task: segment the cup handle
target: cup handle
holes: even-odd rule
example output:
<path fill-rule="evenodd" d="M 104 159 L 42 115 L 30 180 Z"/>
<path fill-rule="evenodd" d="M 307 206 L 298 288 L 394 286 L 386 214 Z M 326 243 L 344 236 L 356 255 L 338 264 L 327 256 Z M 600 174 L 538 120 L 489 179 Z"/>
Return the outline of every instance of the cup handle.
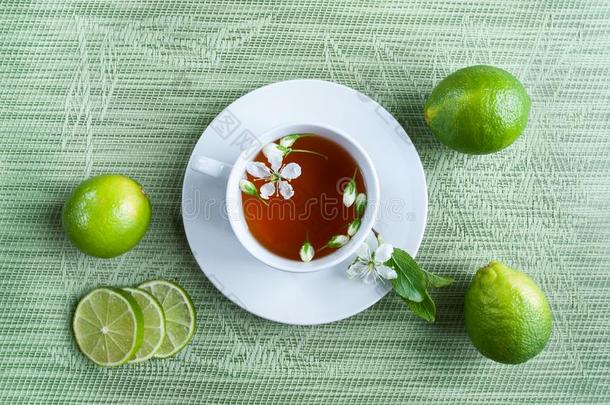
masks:
<path fill-rule="evenodd" d="M 228 177 L 229 174 L 233 166 L 221 161 L 204 156 L 196 156 L 190 166 L 194 170 L 197 172 L 208 175 L 214 177 Z"/>

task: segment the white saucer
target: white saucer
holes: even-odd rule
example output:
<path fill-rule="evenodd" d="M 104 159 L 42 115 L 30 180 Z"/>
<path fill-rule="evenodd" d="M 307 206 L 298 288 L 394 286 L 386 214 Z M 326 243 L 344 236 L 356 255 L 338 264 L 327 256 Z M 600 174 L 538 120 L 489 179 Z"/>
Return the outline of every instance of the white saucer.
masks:
<path fill-rule="evenodd" d="M 244 309 L 263 318 L 287 324 L 310 325 L 333 322 L 354 315 L 373 305 L 390 290 L 387 284 L 369 285 L 347 278 L 346 271 L 351 259 L 333 268 L 305 274 L 289 273 L 274 269 L 258 261 L 241 246 L 232 231 L 225 212 L 225 180 L 206 176 L 191 169 L 194 156 L 203 155 L 232 164 L 244 149 L 255 145 L 256 135 L 288 122 L 323 122 L 352 136 L 369 154 L 376 168 L 381 185 L 381 203 L 375 228 L 382 234 L 385 240 L 415 256 L 424 233 L 427 210 L 427 192 L 424 172 L 418 155 L 406 133 L 400 125 L 385 109 L 368 97 L 350 88 L 334 83 L 316 80 L 292 80 L 272 84 L 250 92 L 234 102 L 216 117 L 197 142 L 185 173 L 182 197 L 182 214 L 188 242 L 197 262 L 210 281 L 229 299 Z"/>

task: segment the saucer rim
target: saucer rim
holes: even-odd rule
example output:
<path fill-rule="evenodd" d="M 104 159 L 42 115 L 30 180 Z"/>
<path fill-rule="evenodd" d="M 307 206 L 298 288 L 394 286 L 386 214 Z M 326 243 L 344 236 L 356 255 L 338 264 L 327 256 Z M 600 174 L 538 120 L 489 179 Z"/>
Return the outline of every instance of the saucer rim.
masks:
<path fill-rule="evenodd" d="M 388 282 L 381 286 L 385 291 L 362 305 L 357 306 L 347 314 L 332 319 L 317 321 L 301 321 L 297 318 L 285 319 L 279 319 L 263 312 L 250 309 L 241 303 L 234 294 L 226 294 L 205 271 L 206 266 L 201 262 L 201 258 L 195 252 L 193 247 L 195 242 L 191 240 L 184 218 L 184 199 L 187 186 L 188 175 L 196 149 L 214 120 L 224 112 L 246 97 L 254 96 L 259 92 L 266 90 L 271 87 L 300 83 L 327 86 L 334 86 L 355 94 L 364 100 L 372 102 L 380 108 L 400 126 L 404 133 L 399 136 L 401 140 L 408 143 L 413 149 L 416 157 L 417 177 L 421 178 L 421 209 L 419 213 L 422 217 L 421 225 L 413 242 L 412 255 L 416 256 L 421 246 L 427 225 L 428 209 L 428 187 L 421 157 L 409 136 L 400 123 L 379 103 L 357 90 L 336 82 L 316 79 L 294 79 L 273 82 L 247 92 L 233 101 L 219 112 L 203 131 L 193 146 L 188 162 L 185 168 L 185 174 L 183 179 L 181 200 L 182 217 L 185 234 L 190 249 L 201 271 L 212 284 L 222 295 L 240 308 L 260 318 L 282 324 L 308 326 L 328 324 L 347 319 L 360 313 L 376 304 L 392 289 Z M 318 272 L 303 273 L 307 274 L 320 274 L 326 271 L 332 271 L 332 267 Z M 279 268 L 272 271 L 282 272 Z M 252 255 L 251 260 L 258 260 Z"/>

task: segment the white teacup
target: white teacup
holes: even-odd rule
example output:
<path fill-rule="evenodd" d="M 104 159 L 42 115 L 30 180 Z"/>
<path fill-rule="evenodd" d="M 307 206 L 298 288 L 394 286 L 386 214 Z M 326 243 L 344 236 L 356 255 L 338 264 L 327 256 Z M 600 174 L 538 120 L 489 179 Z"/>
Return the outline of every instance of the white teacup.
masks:
<path fill-rule="evenodd" d="M 223 162 L 201 155 L 194 157 L 191 166 L 194 170 L 214 177 L 227 178 L 226 201 L 228 217 L 232 228 L 237 238 L 247 251 L 260 261 L 276 269 L 298 273 L 313 272 L 334 266 L 344 261 L 354 254 L 356 250 L 367 238 L 373 226 L 379 208 L 380 198 L 380 187 L 377 173 L 369 156 L 363 148 L 348 135 L 327 125 L 297 124 L 288 124 L 269 130 L 258 137 L 260 148 L 255 151 L 244 151 L 235 162 L 231 164 Z M 249 231 L 244 215 L 242 204 L 242 192 L 239 186 L 240 180 L 244 178 L 246 166 L 258 153 L 264 146 L 279 139 L 283 136 L 296 133 L 313 133 L 327 138 L 335 142 L 348 151 L 358 165 L 365 184 L 367 196 L 367 204 L 359 229 L 346 245 L 326 256 L 307 262 L 288 259 L 277 255 L 269 251 L 257 241 Z"/>

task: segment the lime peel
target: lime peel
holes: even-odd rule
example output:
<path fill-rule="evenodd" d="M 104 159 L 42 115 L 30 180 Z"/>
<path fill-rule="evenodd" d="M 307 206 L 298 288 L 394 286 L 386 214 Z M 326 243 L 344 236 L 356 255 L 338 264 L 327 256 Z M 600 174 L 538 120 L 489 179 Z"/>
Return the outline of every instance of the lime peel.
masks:
<path fill-rule="evenodd" d="M 466 293 L 464 309 L 466 330 L 474 346 L 485 356 L 497 362 L 511 364 L 523 363 L 540 353 L 546 345 L 552 333 L 552 319 L 550 307 L 544 293 L 532 279 L 524 273 L 513 269 L 498 261 L 492 261 L 489 265 L 478 270 Z"/>
<path fill-rule="evenodd" d="M 80 300 L 76 308 L 73 319 L 72 326 L 77 345 L 83 354 L 93 362 L 100 366 L 111 367 L 117 366 L 127 363 L 136 353 L 142 344 L 144 324 L 142 312 L 134 297 L 119 289 L 110 287 L 101 287 L 93 290 Z"/>
<path fill-rule="evenodd" d="M 162 307 L 158 300 L 151 294 L 147 291 L 135 288 L 123 288 L 123 290 L 129 293 L 137 302 L 143 314 L 144 326 L 144 334 L 143 341 L 141 346 L 129 363 L 139 363 L 152 358 L 162 344 L 166 334 L 165 315 Z"/>
<path fill-rule="evenodd" d="M 141 284 L 138 288 L 142 289 L 149 292 L 158 299 L 162 306 L 165 313 L 166 321 L 166 335 L 161 346 L 157 351 L 154 356 L 160 358 L 166 358 L 174 355 L 186 347 L 191 340 L 195 333 L 196 327 L 196 313 L 194 305 L 189 295 L 183 288 L 176 284 L 165 280 L 153 280 Z"/>
<path fill-rule="evenodd" d="M 479 65 L 464 68 L 456 71 L 445 78 L 434 88 L 424 106 L 424 120 L 436 137 L 445 145 L 460 152 L 472 154 L 484 154 L 496 152 L 509 146 L 519 137 L 526 126 L 531 105 L 531 101 L 522 83 L 509 72 L 493 66 Z"/>

